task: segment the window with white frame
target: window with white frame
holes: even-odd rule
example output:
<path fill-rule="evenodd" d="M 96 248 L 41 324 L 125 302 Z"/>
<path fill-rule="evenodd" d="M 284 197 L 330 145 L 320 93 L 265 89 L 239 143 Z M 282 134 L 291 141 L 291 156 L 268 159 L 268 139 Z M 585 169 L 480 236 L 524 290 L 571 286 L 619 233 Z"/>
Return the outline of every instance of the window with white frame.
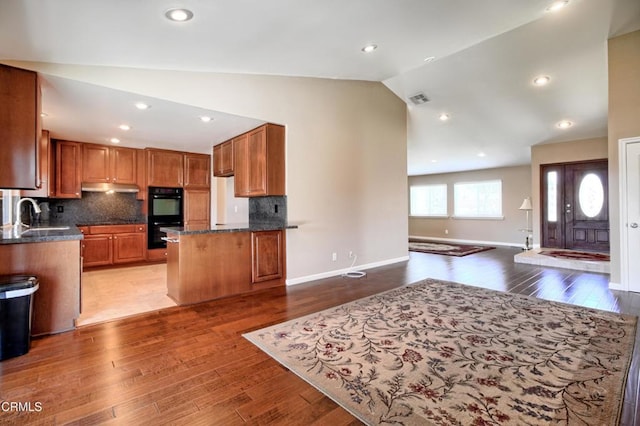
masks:
<path fill-rule="evenodd" d="M 433 184 L 431 185 L 418 185 L 410 187 L 410 216 L 441 217 L 447 217 L 447 184 Z"/>
<path fill-rule="evenodd" d="M 502 218 L 502 184 L 501 180 L 490 180 L 486 181 L 468 182 L 454 184 L 454 217 L 471 218 Z"/>

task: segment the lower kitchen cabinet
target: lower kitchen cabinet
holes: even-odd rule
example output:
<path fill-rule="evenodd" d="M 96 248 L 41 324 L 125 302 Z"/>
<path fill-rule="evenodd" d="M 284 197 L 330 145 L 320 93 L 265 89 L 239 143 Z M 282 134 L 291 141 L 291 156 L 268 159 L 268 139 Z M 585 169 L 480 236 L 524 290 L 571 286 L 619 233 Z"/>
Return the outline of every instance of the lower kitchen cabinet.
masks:
<path fill-rule="evenodd" d="M 141 262 L 146 260 L 146 224 L 128 224 L 126 225 L 100 225 L 81 227 L 80 228 L 84 235 L 84 239 L 82 243 L 83 267 L 105 266 L 136 262 Z"/>
<path fill-rule="evenodd" d="M 198 232 L 192 233 L 168 232 L 169 241 L 167 245 L 167 295 L 179 305 L 185 305 L 285 285 L 286 277 L 285 230 L 270 231 Z"/>
<path fill-rule="evenodd" d="M 283 231 L 279 230 L 273 231 L 268 231 L 252 232 L 251 236 L 252 246 L 252 283 L 256 283 L 283 278 L 284 258 L 284 244 Z"/>

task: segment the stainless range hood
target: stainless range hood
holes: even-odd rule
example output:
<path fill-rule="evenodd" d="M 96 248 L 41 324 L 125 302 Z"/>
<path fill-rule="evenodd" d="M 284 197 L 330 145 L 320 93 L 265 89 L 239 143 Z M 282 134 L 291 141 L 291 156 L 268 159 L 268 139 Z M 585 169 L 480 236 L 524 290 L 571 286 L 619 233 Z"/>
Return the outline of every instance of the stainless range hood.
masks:
<path fill-rule="evenodd" d="M 101 183 L 83 182 L 81 185 L 81 190 L 85 192 L 97 192 L 110 193 L 114 192 L 123 193 L 135 193 L 139 192 L 139 187 L 134 184 L 110 183 Z"/>

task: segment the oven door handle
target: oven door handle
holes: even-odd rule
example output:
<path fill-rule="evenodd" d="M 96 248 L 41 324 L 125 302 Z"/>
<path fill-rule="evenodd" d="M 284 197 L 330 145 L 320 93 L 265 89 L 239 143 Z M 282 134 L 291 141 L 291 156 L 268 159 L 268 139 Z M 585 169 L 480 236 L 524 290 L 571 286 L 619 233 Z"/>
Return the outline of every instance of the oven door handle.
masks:
<path fill-rule="evenodd" d="M 161 241 L 162 240 L 168 243 L 179 243 L 179 239 L 177 238 L 161 237 Z"/>

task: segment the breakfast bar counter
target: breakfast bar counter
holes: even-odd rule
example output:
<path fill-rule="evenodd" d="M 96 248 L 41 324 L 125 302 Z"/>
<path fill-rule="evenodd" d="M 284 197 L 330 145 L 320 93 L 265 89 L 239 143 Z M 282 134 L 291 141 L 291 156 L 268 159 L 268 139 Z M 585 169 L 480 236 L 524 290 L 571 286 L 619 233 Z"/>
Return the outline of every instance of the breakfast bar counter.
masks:
<path fill-rule="evenodd" d="M 246 223 L 248 224 L 216 225 L 203 229 L 185 227 L 160 229 L 167 234 L 167 294 L 179 305 L 192 304 L 223 297 L 255 291 L 266 288 L 284 286 L 286 281 L 286 229 L 295 229 L 298 225 Z"/>

